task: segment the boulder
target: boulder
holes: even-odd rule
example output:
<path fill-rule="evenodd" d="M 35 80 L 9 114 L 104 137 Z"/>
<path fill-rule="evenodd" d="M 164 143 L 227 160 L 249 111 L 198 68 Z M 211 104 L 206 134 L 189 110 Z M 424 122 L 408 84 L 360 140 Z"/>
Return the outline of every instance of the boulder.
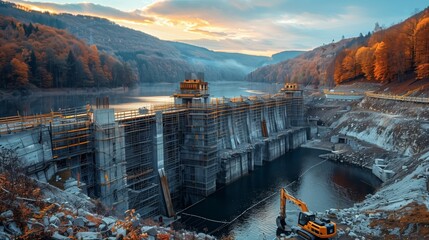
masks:
<path fill-rule="evenodd" d="M 92 228 L 96 227 L 96 223 L 89 221 L 88 222 L 86 225 L 87 227 Z"/>
<path fill-rule="evenodd" d="M 45 227 L 42 223 L 39 223 L 36 219 L 32 218 L 31 217 L 27 223 L 28 229 L 36 231 L 43 231 Z"/>
<path fill-rule="evenodd" d="M 11 234 L 17 236 L 21 235 L 22 233 L 21 229 L 18 227 L 16 223 L 12 221 L 8 223 L 6 228 L 5 230 Z"/>
<path fill-rule="evenodd" d="M 56 216 L 54 215 L 50 217 L 49 221 L 51 224 L 55 224 L 56 226 L 60 226 L 61 222 L 59 218 Z"/>
<path fill-rule="evenodd" d="M 112 217 L 105 217 L 103 218 L 102 219 L 102 224 L 103 222 L 106 226 L 110 226 L 112 224 L 116 223 L 117 219 L 116 219 Z"/>
<path fill-rule="evenodd" d="M 49 226 L 49 220 L 48 216 L 44 216 L 43 219 L 43 224 L 45 227 Z"/>
<path fill-rule="evenodd" d="M 74 232 L 72 227 L 69 227 L 66 232 L 67 232 L 67 233 L 70 238 L 71 235 L 72 237 Z"/>
<path fill-rule="evenodd" d="M 52 224 L 51 224 L 48 226 L 52 229 L 58 229 L 58 225 Z"/>
<path fill-rule="evenodd" d="M 1 219 L 2 218 L 9 219 L 13 218 L 14 215 L 13 214 L 12 210 L 8 210 L 0 214 Z"/>
<path fill-rule="evenodd" d="M 81 217 L 77 217 L 77 218 L 73 220 L 72 224 L 74 225 L 72 226 L 79 227 L 84 227 L 87 220 L 85 218 Z"/>
<path fill-rule="evenodd" d="M 206 234 L 202 233 L 198 233 L 197 235 L 198 239 L 204 240 L 205 238 L 206 240 Z"/>
<path fill-rule="evenodd" d="M 55 240 L 69 240 L 71 239 L 67 237 L 60 234 L 56 231 L 52 236 L 52 239 Z"/>
<path fill-rule="evenodd" d="M 76 234 L 76 238 L 80 240 L 102 240 L 102 237 L 100 233 L 96 232 L 79 232 Z"/>
<path fill-rule="evenodd" d="M 146 233 L 151 236 L 155 236 L 159 233 L 158 232 L 155 227 L 147 226 L 143 226 L 141 229 L 142 233 Z"/>
<path fill-rule="evenodd" d="M 126 234 L 127 234 L 125 229 L 121 227 L 117 229 L 116 230 L 116 235 L 118 236 L 123 235 L 121 236 L 126 236 Z"/>
<path fill-rule="evenodd" d="M 60 219 L 61 219 L 65 217 L 65 213 L 61 212 L 59 212 L 55 214 L 56 217 Z"/>
<path fill-rule="evenodd" d="M 2 231 L 0 231 L 0 239 L 5 240 L 12 240 L 12 237 L 8 234 Z"/>
<path fill-rule="evenodd" d="M 101 224 L 100 224 L 98 228 L 100 230 L 98 231 L 104 232 L 108 230 L 107 226 L 103 223 Z"/>
<path fill-rule="evenodd" d="M 78 216 L 86 217 L 89 213 L 86 211 L 82 209 L 78 209 Z"/>

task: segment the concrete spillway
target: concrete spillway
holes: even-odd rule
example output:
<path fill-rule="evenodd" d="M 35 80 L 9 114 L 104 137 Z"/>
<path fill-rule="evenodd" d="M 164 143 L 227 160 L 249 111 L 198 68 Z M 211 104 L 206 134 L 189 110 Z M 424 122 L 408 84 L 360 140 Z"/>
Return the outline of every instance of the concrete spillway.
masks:
<path fill-rule="evenodd" d="M 64 181 L 70 178 L 76 179 L 81 190 L 92 198 L 97 198 L 120 213 L 129 208 L 133 208 L 145 218 L 162 214 L 172 214 L 177 209 L 201 199 L 214 192 L 218 186 L 227 184 L 253 171 L 256 166 L 263 166 L 265 161 L 271 161 L 298 147 L 307 140 L 308 129 L 305 124 L 303 112 L 303 100 L 301 95 L 282 93 L 272 96 L 225 99 L 215 99 L 210 102 L 193 100 L 184 104 L 154 107 L 151 111 L 143 109 L 119 113 L 115 113 L 113 109 L 93 109 L 88 107 L 26 118 L 8 118 L 0 121 L 0 146 L 16 149 L 20 158 L 26 160 L 29 174 L 64 189 Z"/>

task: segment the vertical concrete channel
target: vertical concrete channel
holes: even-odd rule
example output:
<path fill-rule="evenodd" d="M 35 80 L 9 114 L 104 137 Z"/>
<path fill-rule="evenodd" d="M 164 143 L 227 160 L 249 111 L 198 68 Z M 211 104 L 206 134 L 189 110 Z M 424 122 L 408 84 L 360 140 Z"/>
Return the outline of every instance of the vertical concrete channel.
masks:
<path fill-rule="evenodd" d="M 164 143 L 163 138 L 164 140 L 163 129 L 163 120 L 162 111 L 157 111 L 155 114 L 155 118 L 156 124 L 154 138 L 154 160 L 157 167 L 162 193 L 162 202 L 166 205 L 166 210 L 165 214 L 169 217 L 171 217 L 175 215 L 168 182 L 167 176 L 164 169 Z"/>

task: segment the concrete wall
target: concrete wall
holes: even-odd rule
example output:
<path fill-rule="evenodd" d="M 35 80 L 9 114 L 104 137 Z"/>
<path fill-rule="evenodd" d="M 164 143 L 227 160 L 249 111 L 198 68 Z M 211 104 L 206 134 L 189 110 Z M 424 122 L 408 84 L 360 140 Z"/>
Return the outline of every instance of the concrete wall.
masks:
<path fill-rule="evenodd" d="M 18 157 L 27 168 L 27 172 L 31 175 L 30 176 L 44 182 L 50 180 L 57 170 L 56 164 L 53 160 L 50 135 L 49 130 L 47 126 L 39 126 L 39 127 L 25 131 L 0 136 L 0 147 L 2 147 L 15 150 Z"/>
<path fill-rule="evenodd" d="M 96 181 L 98 185 L 100 199 L 106 206 L 113 207 L 116 211 L 118 215 L 122 215 L 128 208 L 128 194 L 126 176 L 124 129 L 115 122 L 114 113 L 114 109 L 98 109 L 94 111 L 94 118 L 95 132 L 94 143 L 95 149 Z"/>
<path fill-rule="evenodd" d="M 53 159 L 62 159 L 57 165 L 63 169 L 73 168 L 70 176 L 77 179 L 82 171 L 81 167 L 86 164 L 87 176 L 92 176 L 93 180 L 88 180 L 88 186 L 95 190 L 93 196 L 101 199 L 104 204 L 115 209 L 120 214 L 129 208 L 133 208 L 145 218 L 164 213 L 165 205 L 169 205 L 170 213 L 175 211 L 171 207 L 178 207 L 177 202 L 182 202 L 186 205 L 197 201 L 214 192 L 218 185 L 228 184 L 251 172 L 257 166 L 262 166 L 265 161 L 272 161 L 306 142 L 309 129 L 304 126 L 302 98 L 277 96 L 268 98 L 255 98 L 238 101 L 226 101 L 220 105 L 206 105 L 162 112 L 138 114 L 117 121 L 113 109 L 97 109 L 93 111 L 92 120 L 78 123 L 83 135 L 90 135 L 87 145 L 72 148 L 74 143 L 61 141 L 67 148 L 56 147 L 65 151 L 53 151 L 55 139 L 51 140 L 49 135 L 56 131 L 61 138 L 63 132 L 74 132 L 73 125 L 53 130 L 43 126 L 18 133 L 12 137 L 5 135 L 0 136 L 0 142 L 8 142 L 12 146 L 19 146 L 20 155 L 35 166 L 39 163 L 51 163 Z M 57 170 L 54 164 L 48 165 L 34 171 L 34 177 L 47 181 Z M 59 126 L 72 119 L 60 119 Z M 170 191 L 173 204 L 166 204 L 170 202 L 167 191 Z M 160 177 L 164 180 L 163 188 L 160 187 Z"/>
<path fill-rule="evenodd" d="M 272 100 L 265 102 L 250 101 L 235 103 L 227 103 L 231 111 L 225 111 L 218 119 L 219 126 L 218 130 L 219 136 L 217 149 L 219 156 L 219 171 L 217 175 L 217 184 L 227 184 L 247 174 L 257 166 L 262 166 L 264 161 L 272 161 L 282 156 L 288 151 L 296 148 L 307 141 L 307 127 L 292 127 L 292 122 L 299 126 L 300 121 L 304 121 L 302 99 L 291 98 L 285 101 L 278 98 L 274 104 Z M 268 136 L 263 137 L 263 125 L 265 125 Z"/>

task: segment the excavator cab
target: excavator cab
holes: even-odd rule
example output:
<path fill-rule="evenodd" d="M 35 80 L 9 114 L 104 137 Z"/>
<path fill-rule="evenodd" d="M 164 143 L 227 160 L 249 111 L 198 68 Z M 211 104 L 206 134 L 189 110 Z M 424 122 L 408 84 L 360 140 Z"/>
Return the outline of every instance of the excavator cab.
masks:
<path fill-rule="evenodd" d="M 299 214 L 298 223 L 300 226 L 304 226 L 310 221 L 314 222 L 316 218 L 315 214 L 310 212 L 300 212 Z"/>

